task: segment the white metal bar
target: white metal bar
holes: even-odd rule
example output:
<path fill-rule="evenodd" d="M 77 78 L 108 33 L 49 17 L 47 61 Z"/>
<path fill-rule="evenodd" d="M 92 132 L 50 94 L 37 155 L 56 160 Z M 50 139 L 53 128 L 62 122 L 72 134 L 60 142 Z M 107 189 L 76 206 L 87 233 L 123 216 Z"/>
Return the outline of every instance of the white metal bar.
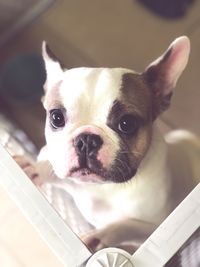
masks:
<path fill-rule="evenodd" d="M 4 148 L 0 145 L 0 183 L 3 187 L 29 220 L 34 227 L 38 230 L 40 234 L 64 265 L 68 267 L 75 267 L 86 261 L 91 255 L 89 251 L 79 239 L 63 221 L 56 212 L 50 205 L 44 197 L 13 160 Z M 154 232 L 132 256 L 132 260 L 135 267 L 145 267 L 149 266 L 160 267 L 167 263 L 170 259 L 195 231 L 200 225 L 200 183 L 195 188 L 168 217 Z"/>
<path fill-rule="evenodd" d="M 170 259 L 178 250 L 200 226 L 200 183 L 195 188 L 180 204 L 167 218 L 141 246 L 132 256 L 132 259 L 135 267 L 149 267 L 147 266 L 159 267 L 164 266 Z"/>
<path fill-rule="evenodd" d="M 91 255 L 91 254 L 84 244 L 80 240 L 64 222 L 54 209 L 51 206 L 42 194 L 33 184 L 4 148 L 0 144 L 0 184 L 7 192 L 17 205 L 22 211 L 26 217 L 35 228 L 64 265 L 68 267 L 74 267 L 78 266 L 87 260 Z"/>

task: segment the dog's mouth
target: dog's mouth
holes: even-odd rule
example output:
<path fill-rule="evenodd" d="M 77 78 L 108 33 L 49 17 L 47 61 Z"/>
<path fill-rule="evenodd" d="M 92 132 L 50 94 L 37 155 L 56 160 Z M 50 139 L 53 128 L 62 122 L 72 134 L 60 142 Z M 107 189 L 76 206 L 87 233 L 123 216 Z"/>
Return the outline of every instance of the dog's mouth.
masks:
<path fill-rule="evenodd" d="M 124 166 L 120 166 L 120 165 L 115 164 L 110 168 L 112 169 L 107 170 L 102 168 L 98 168 L 82 167 L 74 167 L 70 172 L 70 176 L 71 178 L 81 182 L 102 183 L 123 183 L 128 181 L 134 177 L 137 171 L 137 169 L 128 167 L 128 165 Z"/>
<path fill-rule="evenodd" d="M 98 172 L 91 169 L 87 167 L 82 168 L 80 167 L 76 167 L 78 168 L 73 168 L 70 173 L 70 177 L 74 179 L 78 180 L 82 182 L 98 182 L 103 182 L 104 180 L 103 178 Z"/>
<path fill-rule="evenodd" d="M 106 183 L 123 183 L 128 181 L 134 177 L 137 171 L 137 164 L 132 164 L 135 162 L 131 162 L 126 153 L 119 153 L 115 159 L 113 161 L 109 168 L 104 168 L 103 164 L 100 161 L 93 157 L 82 158 L 80 159 L 79 160 L 78 166 L 74 166 L 70 171 L 68 177 L 70 177 L 75 181 L 79 182 Z"/>
<path fill-rule="evenodd" d="M 76 175 L 85 176 L 93 174 L 95 174 L 94 171 L 93 171 L 89 168 L 84 167 L 86 168 L 82 168 L 78 167 L 80 168 L 75 168 L 71 171 L 71 175 Z"/>
<path fill-rule="evenodd" d="M 102 182 L 100 183 L 105 182 L 105 171 L 100 161 L 93 157 L 87 158 L 89 157 L 84 157 L 86 158 L 81 158 L 80 157 L 78 166 L 72 168 L 70 172 L 70 177 L 72 177 L 74 179 L 85 182 Z"/>

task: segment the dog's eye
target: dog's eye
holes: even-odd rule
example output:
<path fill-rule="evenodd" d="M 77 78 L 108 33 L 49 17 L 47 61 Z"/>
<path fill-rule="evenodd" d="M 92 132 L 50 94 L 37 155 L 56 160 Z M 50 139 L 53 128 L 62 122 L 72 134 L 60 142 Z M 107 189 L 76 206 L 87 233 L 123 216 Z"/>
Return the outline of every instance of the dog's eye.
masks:
<path fill-rule="evenodd" d="M 135 118 L 136 117 L 130 114 L 127 114 L 125 115 L 121 118 L 119 123 L 118 125 L 118 129 L 121 133 L 126 134 L 131 134 L 135 133 L 135 132 L 138 128 L 138 120 Z"/>
<path fill-rule="evenodd" d="M 50 122 L 53 128 L 56 129 L 60 128 L 65 126 L 65 119 L 63 114 L 61 110 L 59 109 L 54 109 L 50 111 Z"/>

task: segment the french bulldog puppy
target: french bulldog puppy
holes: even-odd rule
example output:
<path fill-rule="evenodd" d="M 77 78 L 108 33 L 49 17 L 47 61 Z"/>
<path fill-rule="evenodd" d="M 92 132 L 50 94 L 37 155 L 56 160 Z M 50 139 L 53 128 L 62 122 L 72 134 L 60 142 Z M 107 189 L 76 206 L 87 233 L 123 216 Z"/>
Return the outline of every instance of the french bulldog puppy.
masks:
<path fill-rule="evenodd" d="M 190 43 L 187 37 L 183 36 L 176 39 L 170 46 L 167 51 L 147 67 L 142 74 L 132 70 L 123 68 L 85 68 L 63 69 L 46 44 L 43 44 L 43 55 L 47 77 L 44 88 L 45 92 L 43 103 L 47 113 L 45 132 L 47 144 L 41 153 L 39 162 L 32 168 L 25 169 L 30 177 L 45 181 L 45 177 L 52 177 L 52 169 L 55 177 L 62 179 L 61 185 L 71 194 L 77 206 L 85 218 L 96 229 L 84 236 L 83 240 L 92 251 L 111 246 L 123 247 L 130 251 L 142 243 L 178 204 L 198 182 L 200 174 L 200 143 L 197 137 L 187 131 L 178 131 L 170 133 L 165 140 L 157 129 L 156 120 L 160 114 L 170 106 L 171 97 L 177 81 L 187 64 L 190 50 Z"/>

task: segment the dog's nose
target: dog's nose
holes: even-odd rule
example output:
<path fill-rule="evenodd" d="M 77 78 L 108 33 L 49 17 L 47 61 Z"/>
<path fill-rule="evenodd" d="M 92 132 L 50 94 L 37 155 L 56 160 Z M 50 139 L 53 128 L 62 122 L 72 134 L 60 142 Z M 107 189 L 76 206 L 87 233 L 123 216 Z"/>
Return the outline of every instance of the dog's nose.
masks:
<path fill-rule="evenodd" d="M 92 156 L 96 154 L 102 145 L 103 143 L 103 141 L 99 135 L 94 134 L 90 134 L 84 133 L 85 134 L 81 134 L 75 138 L 74 143 L 75 149 L 78 155 L 81 156 Z"/>

